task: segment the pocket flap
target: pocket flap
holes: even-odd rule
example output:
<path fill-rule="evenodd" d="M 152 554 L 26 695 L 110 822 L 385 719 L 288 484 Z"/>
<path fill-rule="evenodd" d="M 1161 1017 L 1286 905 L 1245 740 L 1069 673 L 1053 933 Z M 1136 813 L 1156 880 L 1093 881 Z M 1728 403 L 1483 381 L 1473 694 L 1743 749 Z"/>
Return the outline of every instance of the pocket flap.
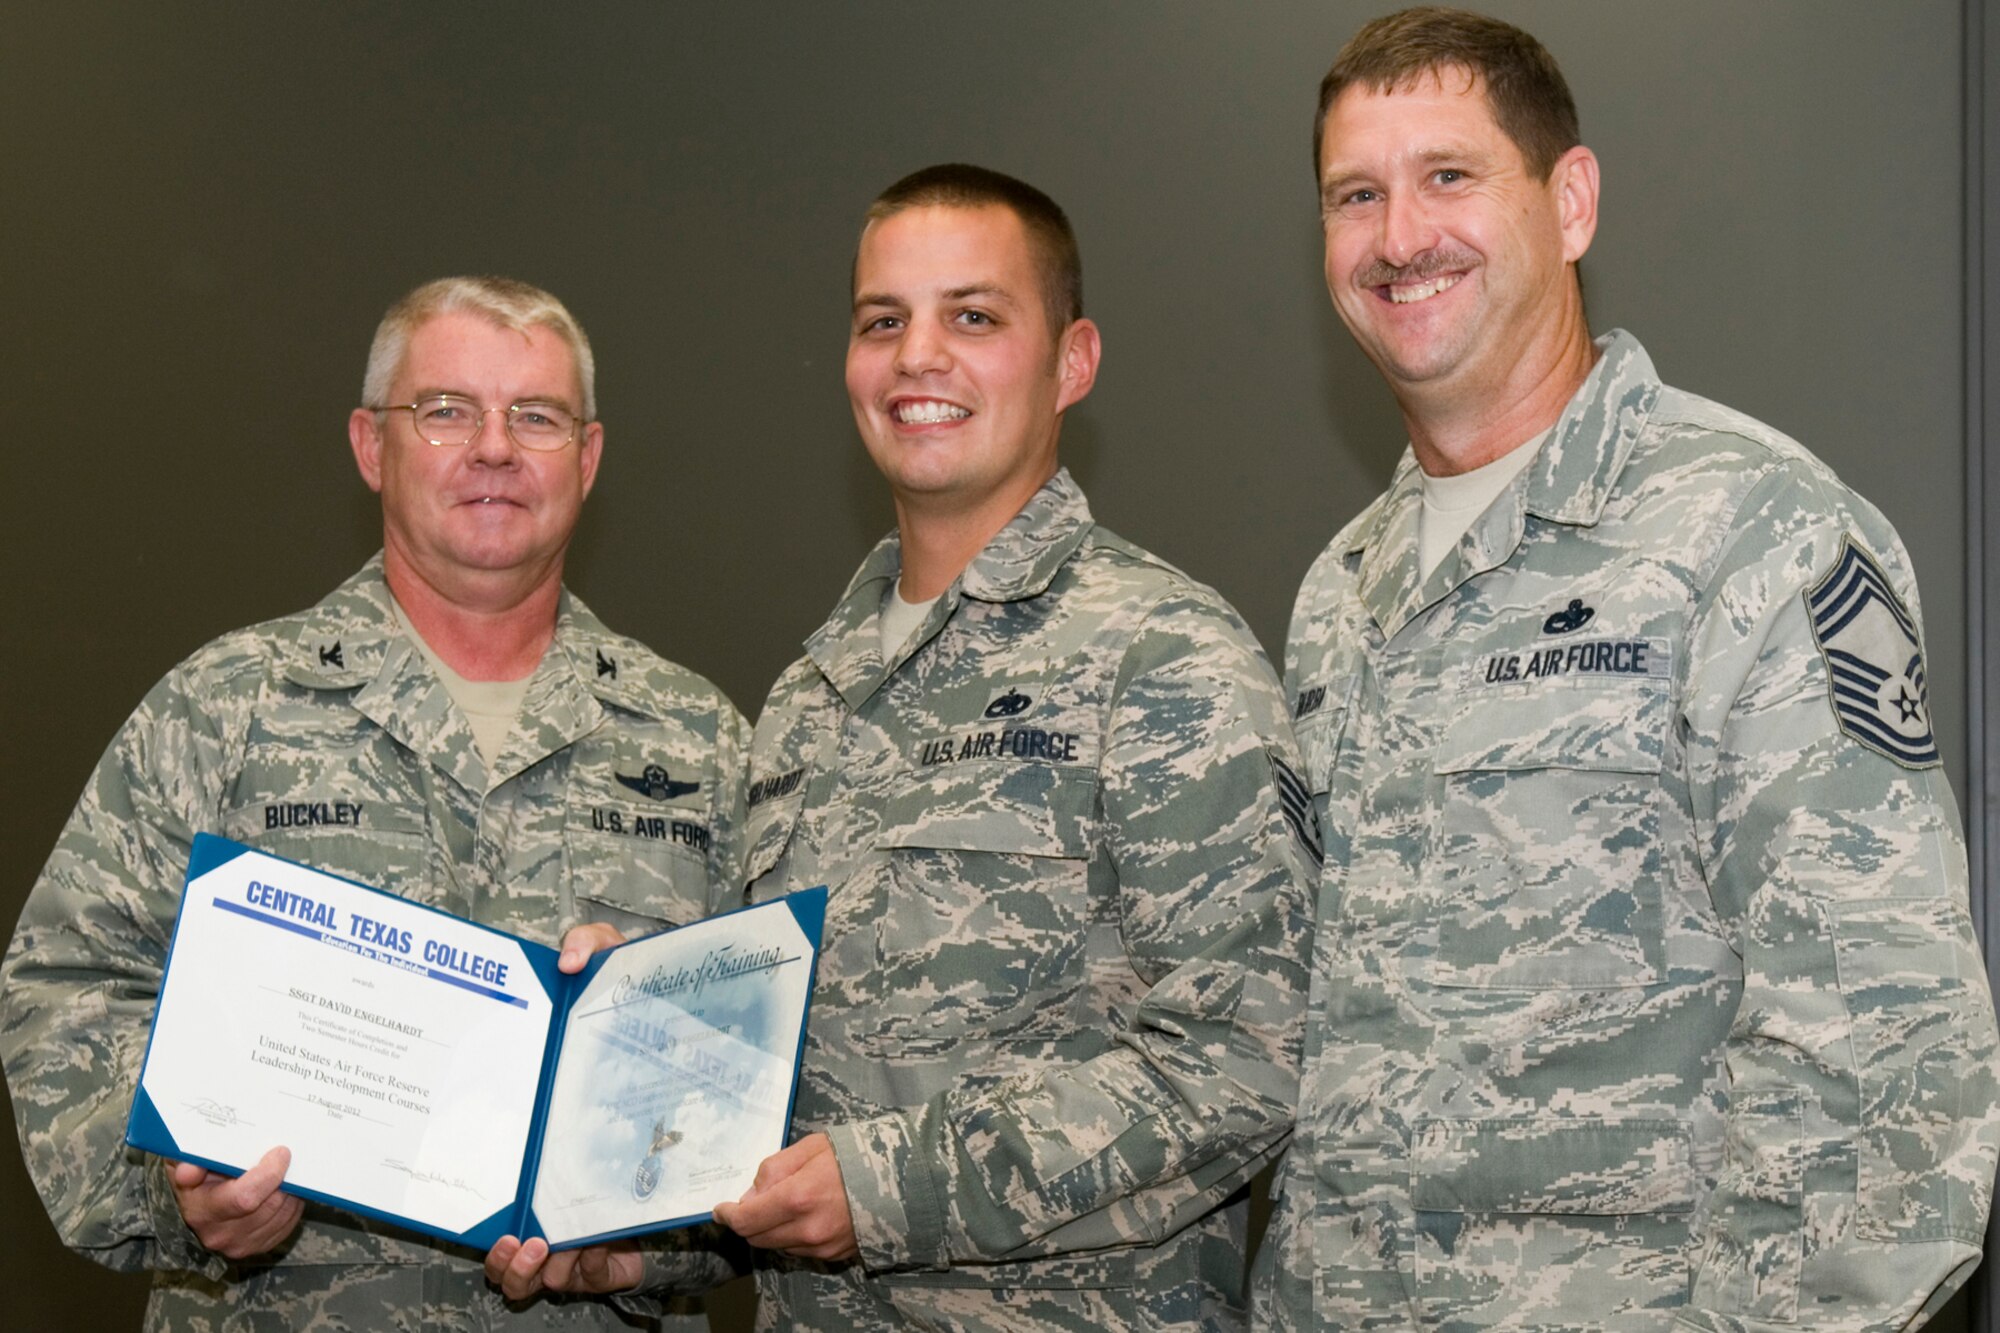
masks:
<path fill-rule="evenodd" d="M 1607 1120 L 1545 1117 L 1513 1119 L 1433 1119 L 1418 1122 L 1412 1148 L 1413 1206 L 1429 1211 L 1612 1215 L 1684 1212 L 1692 1209 L 1696 1194 L 1690 1125 L 1672 1118 Z"/>
<path fill-rule="evenodd" d="M 769 872 L 783 856 L 803 809 L 804 797 L 800 794 L 781 801 L 768 801 L 750 810 L 745 827 L 745 842 L 747 849 L 743 877 L 746 883 L 752 882 Z"/>
<path fill-rule="evenodd" d="M 917 776 L 892 794 L 886 803 L 879 845 L 890 848 L 993 852 L 1084 859 L 1090 850 L 1097 785 L 1095 770 L 1022 762 L 998 761 L 956 765 Z"/>
<path fill-rule="evenodd" d="M 1662 768 L 1666 728 L 1672 705 L 1670 693 L 1649 681 L 1585 685 L 1551 684 L 1524 695 L 1478 697 L 1447 729 L 1436 751 L 1433 768 L 1438 773 L 1559 769 L 1657 774 Z"/>

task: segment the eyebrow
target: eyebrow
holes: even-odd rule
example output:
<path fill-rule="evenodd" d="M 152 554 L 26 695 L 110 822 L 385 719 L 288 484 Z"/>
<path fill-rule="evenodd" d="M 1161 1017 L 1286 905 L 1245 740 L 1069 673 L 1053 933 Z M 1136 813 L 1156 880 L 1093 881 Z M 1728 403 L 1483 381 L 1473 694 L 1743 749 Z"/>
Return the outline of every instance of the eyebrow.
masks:
<path fill-rule="evenodd" d="M 979 296 L 997 297 L 1011 304 L 1016 303 L 1016 298 L 1004 287 L 991 281 L 981 281 L 947 289 L 940 294 L 946 301 L 956 301 Z M 908 309 L 910 304 L 901 297 L 886 293 L 860 293 L 854 298 L 853 308 L 858 311 L 864 308 L 877 307 L 899 310 Z"/>
<path fill-rule="evenodd" d="M 535 404 L 558 407 L 575 415 L 581 415 L 564 394 L 530 394 L 519 395 L 500 407 L 510 407 L 525 404 Z M 449 396 L 479 403 L 479 397 L 463 389 L 442 387 L 416 390 L 413 394 L 413 401 L 420 402 L 426 399 Z"/>
<path fill-rule="evenodd" d="M 1418 162 L 1427 165 L 1458 163 L 1483 169 L 1491 163 L 1491 154 L 1465 145 L 1445 144 L 1418 149 L 1409 156 Z M 1322 200 L 1330 200 L 1348 186 L 1359 180 L 1372 178 L 1374 173 L 1361 170 L 1346 170 L 1325 178 L 1321 187 Z"/>

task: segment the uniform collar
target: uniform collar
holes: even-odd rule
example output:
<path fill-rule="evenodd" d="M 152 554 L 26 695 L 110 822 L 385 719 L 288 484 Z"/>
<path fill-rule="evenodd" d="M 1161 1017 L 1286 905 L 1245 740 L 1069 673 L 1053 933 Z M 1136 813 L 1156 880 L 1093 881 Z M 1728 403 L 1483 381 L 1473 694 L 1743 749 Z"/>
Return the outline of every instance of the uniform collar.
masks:
<path fill-rule="evenodd" d="M 352 705 L 413 752 L 421 754 L 469 791 L 482 792 L 573 743 L 602 723 L 604 702 L 657 718 L 659 704 L 638 679 L 620 679 L 628 643 L 612 635 L 579 599 L 564 591 L 559 602 L 555 638 L 532 677 L 522 704 L 521 722 L 490 775 L 465 720 L 427 660 L 397 623 L 379 552 L 365 566 L 310 610 L 280 669 L 288 680 L 312 690 L 355 690 Z"/>
<path fill-rule="evenodd" d="M 982 549 L 938 599 L 908 646 L 911 653 L 936 634 L 963 598 L 995 603 L 1023 600 L 1045 593 L 1064 564 L 1072 557 L 1094 525 L 1086 498 L 1065 469 L 1059 469 Z M 866 701 L 901 661 L 883 662 L 876 622 L 884 598 L 900 572 L 900 538 L 893 531 L 871 550 L 827 622 L 806 641 L 806 652 L 852 708 Z"/>
<path fill-rule="evenodd" d="M 1428 579 L 1420 579 L 1417 537 L 1423 482 L 1412 452 L 1406 449 L 1386 492 L 1354 529 L 1345 554 L 1359 560 L 1359 593 L 1385 638 L 1391 638 L 1417 615 L 1471 576 L 1505 562 L 1519 545 L 1527 513 L 1554 523 L 1587 527 L 1597 523 L 1662 389 L 1652 362 L 1636 338 L 1620 329 L 1598 338 L 1599 359 L 1554 424 L 1538 456 L 1478 520 L 1459 549 L 1448 555 Z"/>

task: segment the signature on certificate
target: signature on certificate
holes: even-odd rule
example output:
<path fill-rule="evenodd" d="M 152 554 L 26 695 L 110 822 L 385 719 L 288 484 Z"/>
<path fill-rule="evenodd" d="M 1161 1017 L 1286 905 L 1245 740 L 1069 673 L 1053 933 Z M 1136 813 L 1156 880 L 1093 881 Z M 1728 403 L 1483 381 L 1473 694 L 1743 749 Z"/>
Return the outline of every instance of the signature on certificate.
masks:
<path fill-rule="evenodd" d="M 383 1159 L 382 1165 L 388 1169 L 405 1175 L 415 1182 L 439 1186 L 469 1195 L 483 1201 L 486 1196 L 458 1176 L 448 1176 L 416 1168 L 398 1159 Z"/>
<path fill-rule="evenodd" d="M 228 1128 L 246 1123 L 233 1105 L 223 1104 L 209 1097 L 183 1104 L 205 1120 L 210 1126 L 218 1128 Z"/>

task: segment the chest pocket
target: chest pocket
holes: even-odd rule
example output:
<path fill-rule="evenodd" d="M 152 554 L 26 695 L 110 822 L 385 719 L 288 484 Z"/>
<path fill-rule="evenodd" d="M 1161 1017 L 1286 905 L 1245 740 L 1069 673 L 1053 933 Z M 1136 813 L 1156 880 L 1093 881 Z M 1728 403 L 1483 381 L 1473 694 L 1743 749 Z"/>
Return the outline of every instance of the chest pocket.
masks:
<path fill-rule="evenodd" d="M 423 812 L 370 799 L 357 800 L 351 791 L 320 792 L 308 790 L 230 810 L 222 816 L 220 832 L 231 840 L 419 902 L 428 901 L 427 824 Z"/>
<path fill-rule="evenodd" d="M 1435 984 L 1472 987 L 1585 988 L 1648 985 L 1663 976 L 1661 820 L 1661 776 L 1671 703 L 1667 691 L 1621 683 L 1611 686 L 1548 688 L 1520 697 L 1480 700 L 1450 725 L 1435 754 L 1434 777 L 1442 791 L 1426 872 L 1427 889 L 1438 908 L 1435 950 L 1426 974 Z"/>
<path fill-rule="evenodd" d="M 700 803 L 656 806 L 643 798 L 598 802 L 585 794 L 571 799 L 565 836 L 570 878 L 580 922 L 613 924 L 629 939 L 689 923 L 708 914 L 710 894 L 708 847 L 710 832 L 707 807 Z"/>
<path fill-rule="evenodd" d="M 808 885 L 789 883 L 787 873 L 778 873 L 785 865 L 804 805 L 803 791 L 790 797 L 764 801 L 749 811 L 744 832 L 746 850 L 743 874 L 752 900 L 765 900 Z M 755 891 L 758 882 L 769 877 L 771 881 L 762 892 Z"/>
<path fill-rule="evenodd" d="M 893 793 L 886 804 L 878 844 L 889 862 L 874 928 L 878 1023 L 862 1042 L 880 1053 L 937 1054 L 969 1041 L 1056 1041 L 1074 1032 L 1085 977 L 1086 935 L 1091 916 L 1087 869 L 1093 839 L 1096 775 L 1091 770 L 1022 763 L 994 763 L 917 776 Z"/>

